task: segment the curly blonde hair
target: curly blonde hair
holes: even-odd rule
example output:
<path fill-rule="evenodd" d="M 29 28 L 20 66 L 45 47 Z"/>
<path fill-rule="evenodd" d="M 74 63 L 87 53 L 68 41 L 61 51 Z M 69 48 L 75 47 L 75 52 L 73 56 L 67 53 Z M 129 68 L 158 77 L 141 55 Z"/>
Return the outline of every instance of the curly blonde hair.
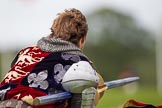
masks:
<path fill-rule="evenodd" d="M 78 43 L 81 38 L 82 37 L 86 36 L 88 31 L 88 27 L 87 23 L 86 18 L 79 10 L 73 8 L 73 9 L 66 10 L 62 13 L 57 14 L 60 15 L 55 19 L 51 28 L 52 33 L 51 36 L 53 38 L 60 38 L 64 40 L 69 41 L 75 44 L 76 45 L 78 45 Z"/>

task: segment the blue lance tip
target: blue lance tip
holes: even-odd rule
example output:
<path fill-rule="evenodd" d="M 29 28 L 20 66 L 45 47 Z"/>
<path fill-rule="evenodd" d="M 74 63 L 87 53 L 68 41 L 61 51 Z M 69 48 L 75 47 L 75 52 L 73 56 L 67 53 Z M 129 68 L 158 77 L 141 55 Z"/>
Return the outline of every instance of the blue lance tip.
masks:
<path fill-rule="evenodd" d="M 112 81 L 106 82 L 104 83 L 108 88 L 109 89 L 116 87 L 125 85 L 126 84 L 134 82 L 140 79 L 139 77 L 127 77 L 129 78 L 125 78 Z"/>

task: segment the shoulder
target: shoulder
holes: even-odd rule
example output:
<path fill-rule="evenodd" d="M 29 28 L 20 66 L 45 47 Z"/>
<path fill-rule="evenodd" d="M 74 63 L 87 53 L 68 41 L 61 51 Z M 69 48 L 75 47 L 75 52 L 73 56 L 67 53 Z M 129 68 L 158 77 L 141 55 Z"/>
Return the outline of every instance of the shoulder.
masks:
<path fill-rule="evenodd" d="M 11 63 L 11 67 L 15 64 L 20 56 L 27 55 L 28 54 L 29 56 L 30 53 L 37 54 L 42 54 L 43 51 L 42 51 L 35 45 L 27 47 L 26 47 L 18 51 L 15 57 Z"/>

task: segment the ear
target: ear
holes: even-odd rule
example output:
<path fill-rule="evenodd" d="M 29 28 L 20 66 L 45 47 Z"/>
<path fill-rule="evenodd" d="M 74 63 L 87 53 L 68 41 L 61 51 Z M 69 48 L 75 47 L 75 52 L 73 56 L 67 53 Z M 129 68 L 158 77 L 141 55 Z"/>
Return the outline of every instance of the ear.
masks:
<path fill-rule="evenodd" d="M 79 48 L 82 49 L 83 49 L 85 44 L 86 38 L 86 36 L 84 36 L 80 39 L 79 44 Z"/>
<path fill-rule="evenodd" d="M 81 38 L 81 44 L 84 44 L 86 39 L 85 36 Z"/>

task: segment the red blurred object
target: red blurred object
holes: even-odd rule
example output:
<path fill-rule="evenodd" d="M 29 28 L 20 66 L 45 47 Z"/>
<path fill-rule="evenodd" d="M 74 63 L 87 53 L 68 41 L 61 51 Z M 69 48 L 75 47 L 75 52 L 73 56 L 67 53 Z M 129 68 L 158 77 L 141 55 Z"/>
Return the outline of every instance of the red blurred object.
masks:
<path fill-rule="evenodd" d="M 134 100 L 132 100 L 134 99 L 130 100 L 125 103 L 123 108 L 162 108 L 162 106 L 155 106 L 151 104 L 148 104 Z"/>

